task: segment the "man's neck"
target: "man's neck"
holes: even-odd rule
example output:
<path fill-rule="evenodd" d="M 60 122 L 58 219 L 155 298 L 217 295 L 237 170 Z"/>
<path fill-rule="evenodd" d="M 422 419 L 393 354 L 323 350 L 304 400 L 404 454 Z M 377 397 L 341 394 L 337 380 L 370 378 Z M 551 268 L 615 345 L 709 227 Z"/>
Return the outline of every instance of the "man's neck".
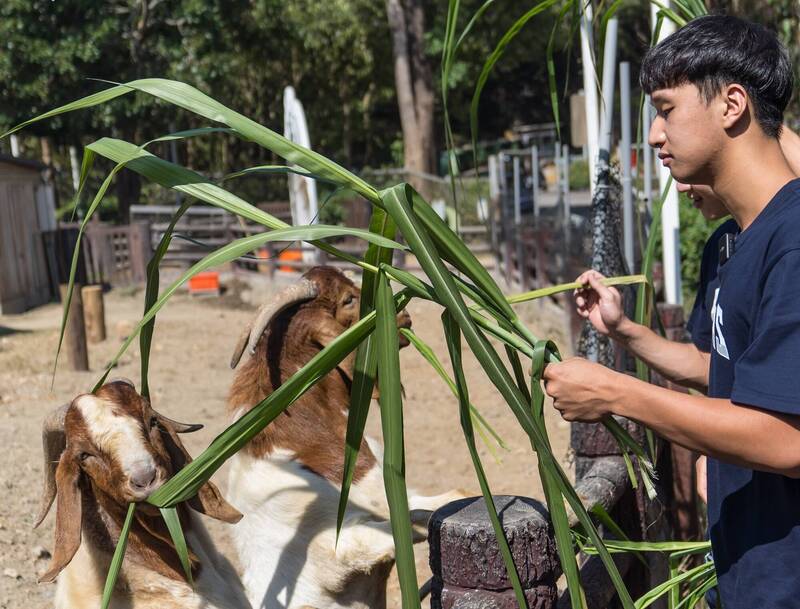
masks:
<path fill-rule="evenodd" d="M 759 135 L 750 137 L 745 140 L 732 142 L 729 149 L 720 160 L 714 180 L 713 189 L 721 198 L 741 229 L 745 230 L 755 219 L 784 185 L 796 177 L 786 161 L 777 139 Z"/>

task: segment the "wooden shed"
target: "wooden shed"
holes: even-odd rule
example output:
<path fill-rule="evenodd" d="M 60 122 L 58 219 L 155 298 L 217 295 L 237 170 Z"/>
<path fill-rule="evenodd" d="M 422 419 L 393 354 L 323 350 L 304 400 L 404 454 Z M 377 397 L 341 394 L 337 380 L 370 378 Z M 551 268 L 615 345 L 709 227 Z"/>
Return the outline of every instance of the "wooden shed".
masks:
<path fill-rule="evenodd" d="M 53 230 L 56 226 L 53 188 L 44 178 L 45 165 L 35 161 L 0 155 L 0 314 L 10 314 L 19 313 L 50 301 L 52 293 L 41 233 L 46 230 Z"/>

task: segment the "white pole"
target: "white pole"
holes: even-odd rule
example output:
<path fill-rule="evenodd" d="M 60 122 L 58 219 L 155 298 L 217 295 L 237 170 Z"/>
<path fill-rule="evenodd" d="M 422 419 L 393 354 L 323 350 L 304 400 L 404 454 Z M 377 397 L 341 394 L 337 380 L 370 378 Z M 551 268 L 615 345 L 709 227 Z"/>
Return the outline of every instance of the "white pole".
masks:
<path fill-rule="evenodd" d="M 623 193 L 623 234 L 624 252 L 629 272 L 634 272 L 634 233 L 633 202 L 631 176 L 631 118 L 630 95 L 630 64 L 623 61 L 620 65 L 621 129 L 620 162 L 622 171 L 621 182 Z"/>
<path fill-rule="evenodd" d="M 521 222 L 521 201 L 520 203 L 521 193 L 520 159 L 518 155 L 514 155 L 513 160 L 513 177 L 514 199 L 514 220 L 515 226 L 519 226 Z"/>
<path fill-rule="evenodd" d="M 14 134 L 10 136 L 11 155 L 14 157 L 20 157 L 20 147 L 18 135 Z"/>
<path fill-rule="evenodd" d="M 665 198 L 662 209 L 662 231 L 663 259 L 665 290 L 665 299 L 668 304 L 682 304 L 682 298 L 679 241 L 679 224 L 678 194 L 673 182 Z M 659 177 L 660 191 L 663 191 L 670 177 L 669 169 L 662 164 L 659 168 Z M 667 19 L 663 19 L 659 41 L 675 31 L 675 25 Z M 651 15 L 653 19 L 653 28 L 655 26 L 658 7 L 651 3 Z M 664 4 L 669 8 L 669 4 L 667 0 Z"/>
<path fill-rule="evenodd" d="M 646 96 L 644 106 L 643 104 L 641 121 L 642 127 L 642 146 L 641 150 L 642 168 L 642 174 L 644 193 L 644 197 L 648 213 L 652 215 L 652 168 L 653 152 L 648 143 L 648 136 L 651 120 L 651 109 L 649 96 Z"/>
<path fill-rule="evenodd" d="M 614 98 L 618 23 L 617 18 L 613 18 L 608 21 L 606 32 L 605 45 L 603 60 L 602 89 L 602 110 L 600 128 L 599 150 L 610 154 L 611 146 L 611 137 L 613 125 Z"/>
<path fill-rule="evenodd" d="M 489 195 L 491 200 L 495 200 L 499 196 L 500 192 L 498 161 L 498 155 L 490 155 L 488 158 L 489 182 Z"/>
<path fill-rule="evenodd" d="M 80 162 L 78 158 L 78 154 L 77 147 L 73 145 L 69 145 L 69 155 L 71 170 L 71 176 L 75 192 L 78 192 L 80 181 Z"/>
<path fill-rule="evenodd" d="M 586 119 L 586 128 L 590 178 L 590 189 L 593 195 L 596 181 L 596 167 L 599 149 L 598 144 L 598 133 L 599 129 L 597 89 L 595 81 L 596 71 L 592 50 L 593 46 L 592 25 L 593 12 L 591 4 L 587 3 L 583 8 L 580 25 L 582 66 Z"/>
<path fill-rule="evenodd" d="M 563 186 L 564 206 L 565 226 L 569 227 L 569 224 L 571 216 L 571 206 L 569 186 L 570 162 L 569 145 L 563 145 L 562 160 L 564 168 L 563 175 Z"/>
<path fill-rule="evenodd" d="M 538 219 L 540 211 L 538 198 L 539 194 L 539 164 L 538 147 L 535 145 L 531 147 L 532 188 L 532 202 L 534 218 Z"/>

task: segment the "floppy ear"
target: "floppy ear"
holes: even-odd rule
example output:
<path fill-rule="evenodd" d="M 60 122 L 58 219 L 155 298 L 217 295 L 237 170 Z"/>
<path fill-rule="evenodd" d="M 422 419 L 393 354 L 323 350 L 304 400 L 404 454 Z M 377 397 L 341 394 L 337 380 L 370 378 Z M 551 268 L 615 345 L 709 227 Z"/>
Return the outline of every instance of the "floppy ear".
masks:
<path fill-rule="evenodd" d="M 39 578 L 39 582 L 52 582 L 63 568 L 67 566 L 80 546 L 81 540 L 81 525 L 82 521 L 81 494 L 79 486 L 80 469 L 74 458 L 67 453 L 63 453 L 56 471 L 56 499 L 57 505 L 54 550 L 49 570 Z"/>
<path fill-rule="evenodd" d="M 209 481 L 200 487 L 197 495 L 188 501 L 190 507 L 213 518 L 229 523 L 236 523 L 242 518 L 242 514 L 227 502 L 214 484 Z M 161 424 L 161 436 L 171 459 L 174 474 L 193 460 L 179 438 L 172 422 L 161 415 L 157 415 Z"/>

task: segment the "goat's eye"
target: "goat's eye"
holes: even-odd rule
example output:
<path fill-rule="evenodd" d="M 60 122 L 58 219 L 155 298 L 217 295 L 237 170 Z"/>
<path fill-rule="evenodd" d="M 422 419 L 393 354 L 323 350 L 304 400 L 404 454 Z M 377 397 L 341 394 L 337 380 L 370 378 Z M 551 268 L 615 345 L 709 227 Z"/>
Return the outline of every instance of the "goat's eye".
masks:
<path fill-rule="evenodd" d="M 158 426 L 158 419 L 155 415 L 150 418 L 149 425 L 152 430 Z"/>
<path fill-rule="evenodd" d="M 353 294 L 348 294 L 345 298 L 343 302 L 344 305 L 348 305 L 352 303 L 353 302 L 355 298 Z"/>
<path fill-rule="evenodd" d="M 81 462 L 84 462 L 93 455 L 87 452 L 81 452 L 78 457 Z"/>

